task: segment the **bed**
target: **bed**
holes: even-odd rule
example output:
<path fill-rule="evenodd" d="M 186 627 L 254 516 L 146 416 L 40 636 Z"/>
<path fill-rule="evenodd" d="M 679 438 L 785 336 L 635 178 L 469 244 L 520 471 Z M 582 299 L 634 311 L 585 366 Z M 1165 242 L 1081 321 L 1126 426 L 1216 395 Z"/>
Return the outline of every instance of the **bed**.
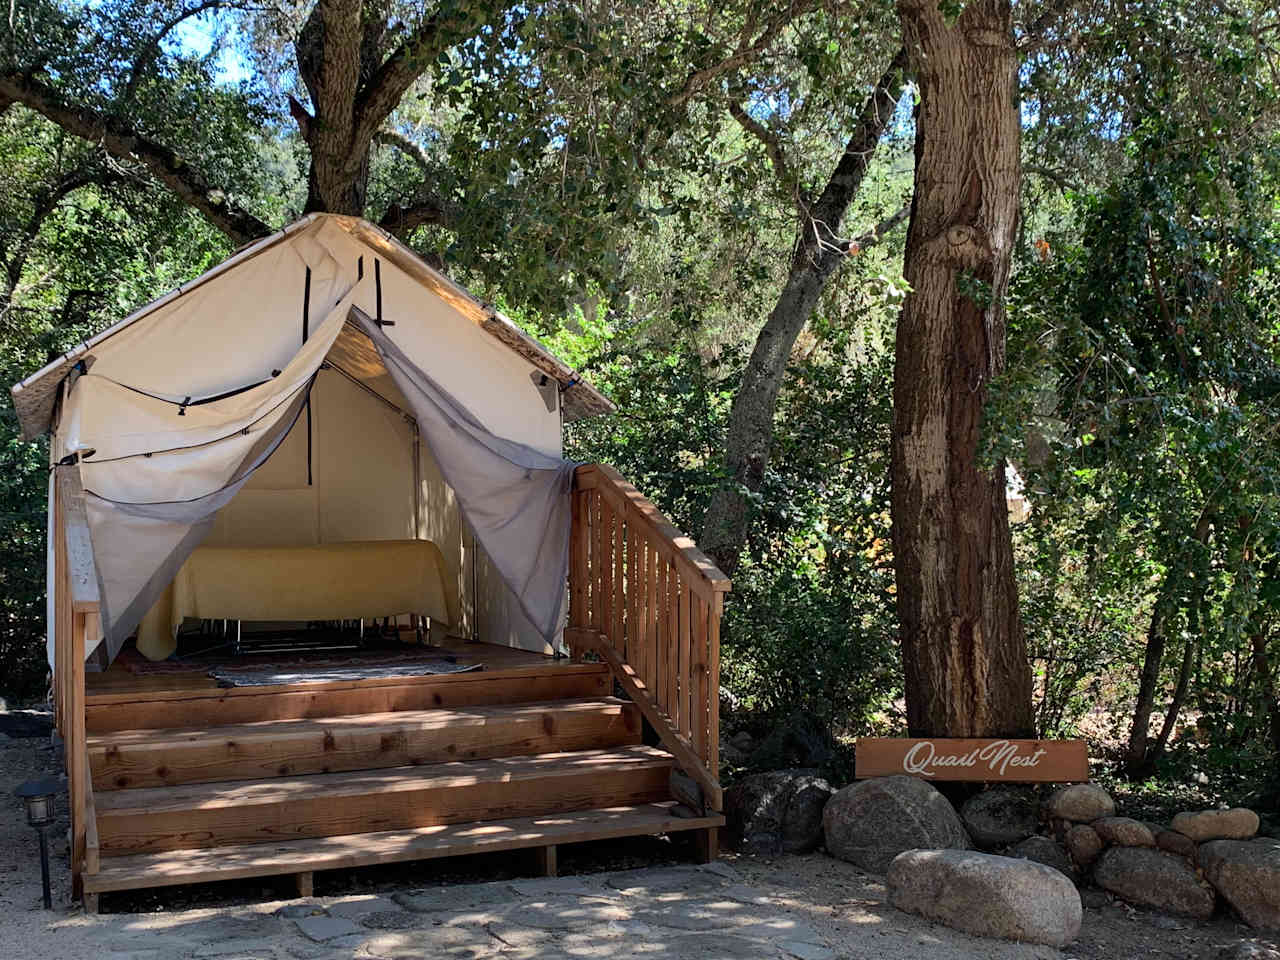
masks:
<path fill-rule="evenodd" d="M 385 540 L 274 547 L 205 546 L 195 550 L 139 626 L 136 648 L 151 660 L 164 660 L 176 650 L 176 632 L 186 618 L 249 621 L 300 621 L 369 619 L 404 614 L 417 614 L 445 624 L 458 624 L 460 617 L 456 585 L 448 577 L 443 557 L 437 545 L 427 540 Z"/>

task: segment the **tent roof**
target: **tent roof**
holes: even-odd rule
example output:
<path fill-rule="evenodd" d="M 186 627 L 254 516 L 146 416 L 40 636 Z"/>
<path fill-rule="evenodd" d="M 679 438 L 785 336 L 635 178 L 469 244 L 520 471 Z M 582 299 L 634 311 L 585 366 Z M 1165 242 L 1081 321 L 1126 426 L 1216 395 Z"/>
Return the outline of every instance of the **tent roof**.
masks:
<path fill-rule="evenodd" d="M 425 287 L 510 350 L 561 384 L 564 417 L 566 422 L 614 411 L 614 404 L 509 319 L 430 266 L 389 233 L 361 218 L 315 213 L 239 250 L 223 263 L 151 303 L 111 327 L 79 345 L 11 388 L 16 413 L 25 438 L 31 439 L 49 431 L 59 383 L 74 364 L 96 346 L 165 305 L 278 244 L 287 237 L 323 218 L 330 220 Z"/>

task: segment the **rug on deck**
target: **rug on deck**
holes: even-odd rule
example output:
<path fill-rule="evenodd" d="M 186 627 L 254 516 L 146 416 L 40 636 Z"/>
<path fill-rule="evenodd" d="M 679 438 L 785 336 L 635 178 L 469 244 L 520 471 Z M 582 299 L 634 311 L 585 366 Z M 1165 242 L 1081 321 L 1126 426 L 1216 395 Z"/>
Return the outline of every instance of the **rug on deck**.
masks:
<path fill-rule="evenodd" d="M 280 650 L 262 653 L 245 652 L 235 657 L 222 647 L 213 655 L 176 656 L 165 661 L 149 661 L 131 646 L 124 647 L 115 663 L 137 676 L 188 673 L 205 670 L 213 667 L 240 670 L 276 670 L 294 672 L 312 668 L 323 669 L 354 667 L 410 666 L 424 662 L 424 653 L 430 653 L 422 647 L 416 646 L 402 651 L 373 649 L 365 651 L 354 651 L 339 655 L 320 655 L 305 652 L 294 654 Z"/>
<path fill-rule="evenodd" d="M 400 664 L 372 664 L 326 667 L 310 664 L 301 669 L 264 669 L 260 667 L 221 666 L 208 671 L 208 675 L 216 681 L 219 687 L 239 687 L 334 682 L 461 673 L 483 670 L 484 663 L 461 664 L 446 659 L 434 659 Z"/>

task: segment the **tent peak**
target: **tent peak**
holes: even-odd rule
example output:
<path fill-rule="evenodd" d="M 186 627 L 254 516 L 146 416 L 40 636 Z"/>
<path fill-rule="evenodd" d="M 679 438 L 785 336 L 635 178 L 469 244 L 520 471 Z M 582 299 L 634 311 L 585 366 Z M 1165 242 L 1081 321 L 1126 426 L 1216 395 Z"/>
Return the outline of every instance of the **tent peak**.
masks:
<path fill-rule="evenodd" d="M 13 402 L 24 437 L 31 440 L 50 430 L 58 387 L 74 366 L 97 345 L 113 337 L 160 308 L 302 232 L 318 230 L 331 223 L 397 267 L 511 351 L 560 384 L 565 421 L 612 412 L 616 407 L 577 373 L 507 317 L 434 268 L 387 231 L 359 217 L 326 213 L 312 213 L 264 238 L 252 242 L 236 250 L 227 260 L 143 307 L 112 326 L 72 348 L 11 388 Z"/>

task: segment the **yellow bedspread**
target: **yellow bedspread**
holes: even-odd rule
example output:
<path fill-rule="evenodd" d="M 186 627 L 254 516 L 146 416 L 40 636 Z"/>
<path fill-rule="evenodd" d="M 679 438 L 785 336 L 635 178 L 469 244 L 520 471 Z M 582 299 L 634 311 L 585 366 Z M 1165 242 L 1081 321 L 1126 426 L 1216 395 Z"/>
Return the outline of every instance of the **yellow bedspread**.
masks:
<path fill-rule="evenodd" d="M 290 547 L 200 547 L 192 553 L 171 584 L 143 620 L 138 630 L 137 649 L 151 660 L 165 659 L 176 650 L 176 631 L 186 617 L 258 621 L 292 621 L 372 618 L 409 613 L 424 615 L 450 625 L 460 621 L 456 586 L 448 576 L 440 550 L 428 540 L 350 542 Z"/>

